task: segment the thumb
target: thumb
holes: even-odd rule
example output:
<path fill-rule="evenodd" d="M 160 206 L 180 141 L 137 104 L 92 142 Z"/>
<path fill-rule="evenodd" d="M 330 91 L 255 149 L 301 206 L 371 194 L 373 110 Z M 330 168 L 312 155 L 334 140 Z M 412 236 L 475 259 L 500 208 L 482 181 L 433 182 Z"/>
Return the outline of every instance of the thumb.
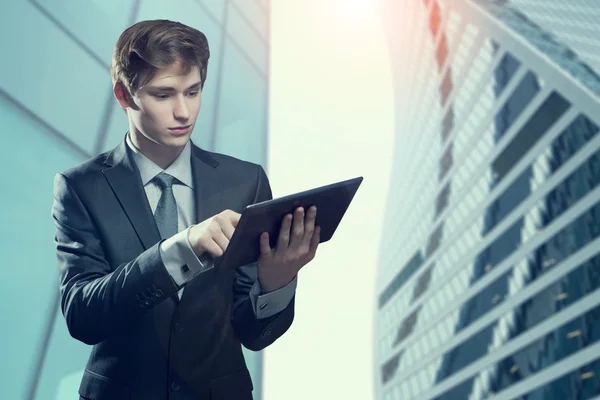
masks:
<path fill-rule="evenodd" d="M 269 241 L 269 236 L 268 232 L 263 232 L 260 237 L 260 250 L 261 254 L 268 255 L 271 251 L 271 249 Z"/>

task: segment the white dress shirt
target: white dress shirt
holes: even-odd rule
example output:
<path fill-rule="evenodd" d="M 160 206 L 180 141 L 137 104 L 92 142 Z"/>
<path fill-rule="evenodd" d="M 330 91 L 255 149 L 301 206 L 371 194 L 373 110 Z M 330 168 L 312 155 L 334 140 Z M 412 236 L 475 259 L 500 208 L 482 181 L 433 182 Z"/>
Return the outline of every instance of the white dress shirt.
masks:
<path fill-rule="evenodd" d="M 178 233 L 164 241 L 159 248 L 162 261 L 173 280 L 178 286 L 183 286 L 200 273 L 213 268 L 212 260 L 201 262 L 192 249 L 188 239 L 188 231 L 196 221 L 195 208 L 194 184 L 191 167 L 191 142 L 187 143 L 180 155 L 164 170 L 146 157 L 134 145 L 127 133 L 126 142 L 132 153 L 134 161 L 138 168 L 149 204 L 154 214 L 161 195 L 161 188 L 151 180 L 157 175 L 164 172 L 176 178 L 172 188 L 177 205 L 178 225 Z M 284 310 L 294 295 L 298 279 L 294 278 L 289 284 L 275 291 L 262 295 L 260 285 L 257 278 L 250 292 L 250 298 L 257 318 L 266 318 Z M 184 288 L 182 287 L 177 294 L 181 298 Z M 188 265 L 187 271 L 181 270 L 183 265 Z"/>

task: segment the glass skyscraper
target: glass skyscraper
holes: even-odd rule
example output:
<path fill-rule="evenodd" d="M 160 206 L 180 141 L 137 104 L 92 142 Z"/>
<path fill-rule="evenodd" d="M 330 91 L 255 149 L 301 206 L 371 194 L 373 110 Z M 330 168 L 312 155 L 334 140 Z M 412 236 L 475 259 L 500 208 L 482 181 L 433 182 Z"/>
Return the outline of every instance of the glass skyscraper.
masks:
<path fill-rule="evenodd" d="M 376 399 L 462 400 L 491 399 L 591 399 L 600 395 L 600 112 L 600 3 L 589 0 L 380 0 L 393 67 L 396 104 L 396 144 L 382 251 L 378 264 L 377 310 L 375 319 L 374 372 Z"/>
<path fill-rule="evenodd" d="M 0 4 L 0 47 L 3 53 L 0 68 L 0 165 L 1 169 L 0 250 L 3 260 L 0 299 L 2 310 L 2 358 L 0 362 L 2 377 L 1 399 L 18 400 L 69 400 L 75 398 L 91 347 L 70 337 L 59 308 L 58 274 L 54 244 L 54 225 L 50 214 L 54 175 L 118 144 L 128 129 L 127 119 L 113 96 L 109 69 L 113 46 L 122 31 L 135 22 L 148 19 L 170 19 L 193 26 L 206 34 L 211 51 L 201 110 L 192 139 L 200 147 L 266 165 L 268 92 L 269 0 L 60 0 L 3 0 Z M 262 354 L 244 351 L 254 384 L 254 399 L 261 399 Z"/>

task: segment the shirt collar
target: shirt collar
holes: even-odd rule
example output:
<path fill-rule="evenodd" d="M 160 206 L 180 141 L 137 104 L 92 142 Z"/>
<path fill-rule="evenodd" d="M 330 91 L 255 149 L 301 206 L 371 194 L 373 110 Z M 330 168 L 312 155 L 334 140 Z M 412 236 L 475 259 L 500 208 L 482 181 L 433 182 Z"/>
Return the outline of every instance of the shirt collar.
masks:
<path fill-rule="evenodd" d="M 164 170 L 142 154 L 140 150 L 133 144 L 128 133 L 126 136 L 126 142 L 129 148 L 131 149 L 133 158 L 140 172 L 141 179 L 144 186 L 152 180 L 157 175 L 162 172 L 164 172 L 174 177 L 182 183 L 192 189 L 193 189 L 193 183 L 191 167 L 191 143 L 189 139 L 184 148 L 177 158 Z"/>

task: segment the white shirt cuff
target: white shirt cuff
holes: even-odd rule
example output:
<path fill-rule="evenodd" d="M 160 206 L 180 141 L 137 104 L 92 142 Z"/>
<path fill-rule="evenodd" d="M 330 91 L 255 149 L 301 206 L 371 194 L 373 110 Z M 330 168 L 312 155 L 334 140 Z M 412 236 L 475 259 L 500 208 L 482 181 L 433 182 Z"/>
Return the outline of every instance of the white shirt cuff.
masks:
<path fill-rule="evenodd" d="M 261 290 L 260 284 L 257 278 L 251 289 L 249 294 L 253 309 L 256 317 L 259 319 L 267 318 L 284 310 L 288 306 L 294 295 L 297 285 L 297 275 L 292 281 L 285 286 L 272 292 L 260 296 Z"/>
<path fill-rule="evenodd" d="M 165 267 L 175 283 L 180 287 L 191 280 L 199 274 L 213 268 L 214 264 L 212 257 L 202 257 L 202 262 L 195 254 L 189 242 L 188 235 L 190 227 L 163 241 L 159 247 L 159 252 Z"/>

